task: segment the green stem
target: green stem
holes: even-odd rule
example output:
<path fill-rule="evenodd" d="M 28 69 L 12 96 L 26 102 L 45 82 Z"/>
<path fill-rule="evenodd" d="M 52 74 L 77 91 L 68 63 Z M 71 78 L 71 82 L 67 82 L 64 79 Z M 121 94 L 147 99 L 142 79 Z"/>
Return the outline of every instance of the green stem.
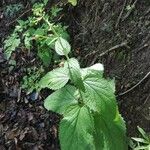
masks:
<path fill-rule="evenodd" d="M 63 46 L 62 42 L 61 42 L 59 34 L 58 34 L 52 24 L 50 24 L 50 22 L 46 19 L 43 17 L 43 20 L 47 23 L 54 34 L 58 39 L 63 49 L 63 51 L 65 55 L 65 56 L 67 59 L 68 61 L 69 59 L 69 58 L 67 54 L 65 54 L 65 48 Z"/>
<path fill-rule="evenodd" d="M 79 93 L 81 99 L 78 100 L 78 103 L 82 105 L 84 104 L 83 97 L 80 89 L 78 89 Z"/>
<path fill-rule="evenodd" d="M 50 24 L 50 22 L 46 19 L 43 17 L 43 20 L 47 23 L 54 34 L 56 36 L 57 36 L 58 39 L 63 49 L 65 56 L 67 60 L 68 65 L 69 73 L 72 79 L 71 67 L 70 69 L 69 62 L 69 58 L 67 54 L 65 54 L 65 48 L 64 48 L 62 43 L 60 39 L 60 37 L 56 31 L 52 24 Z M 80 99 L 78 99 L 78 103 L 81 105 L 85 104 L 84 103 L 82 94 L 80 90 L 81 89 L 78 89 L 80 97 Z"/>

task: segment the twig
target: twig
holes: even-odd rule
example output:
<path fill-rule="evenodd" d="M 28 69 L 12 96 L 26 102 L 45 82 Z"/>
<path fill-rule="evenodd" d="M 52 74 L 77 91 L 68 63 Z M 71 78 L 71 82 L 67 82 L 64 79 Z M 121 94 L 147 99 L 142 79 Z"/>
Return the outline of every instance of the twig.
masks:
<path fill-rule="evenodd" d="M 122 96 L 130 92 L 136 88 L 138 86 L 150 75 L 150 71 L 143 77 L 145 78 L 143 78 L 135 85 L 126 91 L 117 95 L 118 96 Z"/>
<path fill-rule="evenodd" d="M 130 10 L 129 10 L 125 16 L 122 21 L 125 21 L 130 15 L 134 9 L 136 4 L 138 0 L 135 0 L 135 1 L 132 5 Z"/>
<path fill-rule="evenodd" d="M 99 55 L 97 56 L 101 57 L 112 51 L 117 49 L 121 47 L 127 47 L 129 49 L 131 47 L 127 46 L 127 42 L 123 42 L 123 43 L 117 45 L 107 50 Z"/>
<path fill-rule="evenodd" d="M 144 49 L 145 48 L 149 46 L 150 45 L 146 44 L 142 46 L 135 52 L 137 53 Z"/>
<path fill-rule="evenodd" d="M 109 49 L 104 52 L 103 51 L 100 55 L 96 55 L 93 60 L 90 64 L 91 65 L 93 65 L 99 56 L 100 57 L 101 57 L 112 51 L 113 51 L 121 47 L 127 47 L 129 49 L 130 48 L 127 44 L 127 42 L 123 42 L 123 43 L 117 45 Z M 91 54 L 93 54 L 97 53 L 97 51 L 95 51 Z"/>
<path fill-rule="evenodd" d="M 125 0 L 123 4 L 123 6 L 118 18 L 116 23 L 115 28 L 117 28 L 119 24 L 123 13 L 127 2 L 127 0 Z"/>
<path fill-rule="evenodd" d="M 144 16 L 148 14 L 149 12 L 150 14 L 150 8 L 145 12 Z"/>
<path fill-rule="evenodd" d="M 127 44 L 127 42 L 123 42 L 123 43 L 116 45 L 109 49 L 97 56 L 103 57 L 102 56 L 112 51 L 121 47 L 127 47 L 129 49 L 130 48 Z M 98 53 L 99 50 L 95 51 L 94 51 L 86 55 L 84 58 L 86 58 L 97 53 Z"/>
<path fill-rule="evenodd" d="M 6 24 L 6 26 L 9 26 L 14 23 L 20 18 L 26 14 L 27 13 L 31 11 L 31 8 L 29 9 L 23 13 L 21 15 L 11 22 Z"/>

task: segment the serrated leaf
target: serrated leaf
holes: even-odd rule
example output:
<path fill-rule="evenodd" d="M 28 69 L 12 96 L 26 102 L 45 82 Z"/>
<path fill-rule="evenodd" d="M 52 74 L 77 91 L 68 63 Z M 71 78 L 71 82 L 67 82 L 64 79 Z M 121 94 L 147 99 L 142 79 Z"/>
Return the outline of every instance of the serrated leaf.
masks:
<path fill-rule="evenodd" d="M 80 89 L 84 91 L 85 91 L 85 89 L 81 75 L 79 62 L 74 58 L 70 58 L 72 59 L 69 59 L 69 61 L 65 63 L 65 67 L 69 69 L 70 78 L 73 83 Z"/>
<path fill-rule="evenodd" d="M 20 39 L 19 39 L 17 34 L 13 33 L 15 34 L 12 34 L 9 38 L 4 41 L 5 45 L 4 46 L 6 58 L 9 59 L 11 55 L 12 52 L 16 50 L 15 49 L 19 46 L 20 42 Z"/>
<path fill-rule="evenodd" d="M 70 52 L 71 48 L 70 44 L 64 39 L 60 37 L 59 37 L 55 43 L 55 51 L 60 55 L 66 55 Z"/>
<path fill-rule="evenodd" d="M 94 111 L 99 113 L 102 114 L 103 114 L 103 116 L 110 119 L 111 120 L 115 118 L 116 114 L 117 105 L 116 102 L 114 92 L 108 81 L 103 78 L 99 77 L 98 75 L 96 76 L 92 74 L 93 75 L 86 76 L 86 77 L 83 82 L 84 82 L 85 88 L 86 90 L 84 94 L 83 92 L 83 98 L 86 105 Z"/>
<path fill-rule="evenodd" d="M 78 101 L 76 99 L 76 88 L 73 86 L 68 86 L 70 85 L 66 86 L 58 90 L 46 98 L 46 99 L 44 103 L 45 108 L 48 110 L 49 110 L 62 114 L 66 111 L 67 107 L 73 104 L 77 104 Z"/>
<path fill-rule="evenodd" d="M 94 124 L 93 126 L 93 118 L 89 110 L 86 106 L 81 107 L 78 105 L 74 105 L 70 107 L 69 107 L 65 113 L 63 118 L 60 124 L 59 133 L 61 149 L 64 150 L 93 150 L 95 149 L 93 143 L 93 136 L 92 136 Z"/>
<path fill-rule="evenodd" d="M 50 65 L 52 57 L 52 53 L 51 52 L 48 48 L 43 46 L 44 47 L 39 47 L 38 51 L 38 55 L 42 61 L 44 65 L 44 66 L 48 67 Z"/>
<path fill-rule="evenodd" d="M 96 145 L 100 145 L 102 146 L 101 142 L 105 142 L 103 144 L 103 148 L 100 149 L 104 150 L 126 150 L 128 149 L 126 135 L 125 137 L 126 129 L 122 124 L 124 124 L 124 122 L 121 117 L 117 120 L 116 121 L 112 121 L 108 120 L 102 116 L 98 114 L 97 113 L 94 117 L 94 119 L 96 135 L 95 137 L 99 137 L 97 140 L 97 138 L 95 139 Z M 95 148 L 99 150 L 99 147 L 97 147 Z"/>
<path fill-rule="evenodd" d="M 78 5 L 77 4 L 77 0 L 68 0 L 68 2 L 69 2 L 74 6 Z"/>
<path fill-rule="evenodd" d="M 55 69 L 47 73 L 41 80 L 39 84 L 40 86 L 40 88 L 49 88 L 53 90 L 56 90 L 61 88 L 68 82 L 69 78 L 69 72 L 67 68 L 58 68 L 56 69 Z"/>

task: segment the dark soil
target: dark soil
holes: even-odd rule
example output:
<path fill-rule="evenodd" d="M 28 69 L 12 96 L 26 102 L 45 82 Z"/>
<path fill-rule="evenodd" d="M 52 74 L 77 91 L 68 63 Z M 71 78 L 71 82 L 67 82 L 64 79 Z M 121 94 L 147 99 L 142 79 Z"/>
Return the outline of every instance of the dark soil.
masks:
<path fill-rule="evenodd" d="M 80 0 L 78 6 L 74 8 L 66 6 L 66 12 L 65 21 L 69 26 L 69 30 L 72 37 L 72 42 L 74 49 L 74 55 L 82 62 L 82 66 L 88 66 L 97 62 L 100 62 L 104 64 L 106 71 L 105 73 L 106 77 L 115 78 L 116 82 L 116 94 L 120 110 L 127 124 L 128 134 L 130 136 L 137 136 L 137 127 L 138 125 L 150 133 L 150 75 L 144 78 L 150 71 L 150 4 L 150 0 L 137 1 L 134 8 L 128 16 L 129 10 L 125 9 L 135 2 L 132 0 L 127 0 L 125 7 L 121 15 L 120 14 L 124 5 L 124 0 Z M 19 16 L 12 18 L 7 18 L 2 14 L 4 5 L 0 7 L 0 87 L 0 150 L 28 150 L 32 149 L 37 150 L 55 150 L 59 149 L 59 145 L 57 133 L 58 133 L 58 125 L 60 117 L 53 113 L 46 111 L 43 106 L 43 99 L 49 92 L 42 94 L 36 101 L 32 99 L 32 95 L 27 97 L 25 93 L 20 91 L 19 84 L 24 73 L 23 68 L 32 65 L 30 66 L 36 65 L 31 61 L 34 59 L 34 55 L 29 57 L 24 53 L 18 52 L 12 56 L 16 59 L 17 64 L 13 71 L 9 72 L 9 67 L 8 62 L 4 59 L 2 45 L 3 47 L 3 40 L 13 29 L 15 22 L 7 26 L 11 22 Z M 132 90 L 121 96 L 120 95 L 142 80 L 142 82 Z M 23 4 L 28 7 L 30 7 L 24 0 Z M 107 52 L 103 55 L 100 55 L 104 52 Z M 22 10 L 21 14 L 26 10 Z M 119 15 L 121 16 L 117 22 Z M 11 1 L 15 3 L 17 1 Z"/>

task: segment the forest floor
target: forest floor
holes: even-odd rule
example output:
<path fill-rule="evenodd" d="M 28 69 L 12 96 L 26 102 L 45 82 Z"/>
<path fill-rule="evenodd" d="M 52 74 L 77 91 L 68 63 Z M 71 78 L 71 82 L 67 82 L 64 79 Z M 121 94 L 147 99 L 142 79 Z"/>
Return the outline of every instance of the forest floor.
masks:
<path fill-rule="evenodd" d="M 129 136 L 137 136 L 137 126 L 140 126 L 148 132 L 150 132 L 150 0 L 105 0 L 101 1 L 97 0 L 80 0 L 76 7 L 69 6 L 65 6 L 65 22 L 69 27 L 69 33 L 70 33 L 74 50 L 74 56 L 78 58 L 82 63 L 82 66 L 89 66 L 97 62 L 104 64 L 105 68 L 105 76 L 108 78 L 114 78 L 116 82 L 116 95 L 119 106 L 119 109 L 127 124 L 127 131 Z M 23 67 L 29 66 L 33 63 L 31 57 L 30 59 L 24 54 L 14 54 L 14 58 L 16 59 L 16 65 L 13 71 L 9 72 L 10 64 L 3 59 L 3 39 L 9 35 L 13 29 L 15 25 L 14 19 L 24 12 L 20 12 L 15 18 L 7 18 L 3 16 L 3 8 L 8 4 L 0 5 L 0 150 L 50 150 L 55 150 L 59 149 L 59 143 L 57 133 L 58 125 L 60 118 L 59 116 L 51 112 L 46 111 L 43 106 L 43 98 L 46 94 L 41 98 L 35 100 L 31 99 L 33 95 L 27 96 L 26 93 L 22 92 L 19 85 L 23 74 Z M 12 3 L 17 2 L 13 0 Z"/>

